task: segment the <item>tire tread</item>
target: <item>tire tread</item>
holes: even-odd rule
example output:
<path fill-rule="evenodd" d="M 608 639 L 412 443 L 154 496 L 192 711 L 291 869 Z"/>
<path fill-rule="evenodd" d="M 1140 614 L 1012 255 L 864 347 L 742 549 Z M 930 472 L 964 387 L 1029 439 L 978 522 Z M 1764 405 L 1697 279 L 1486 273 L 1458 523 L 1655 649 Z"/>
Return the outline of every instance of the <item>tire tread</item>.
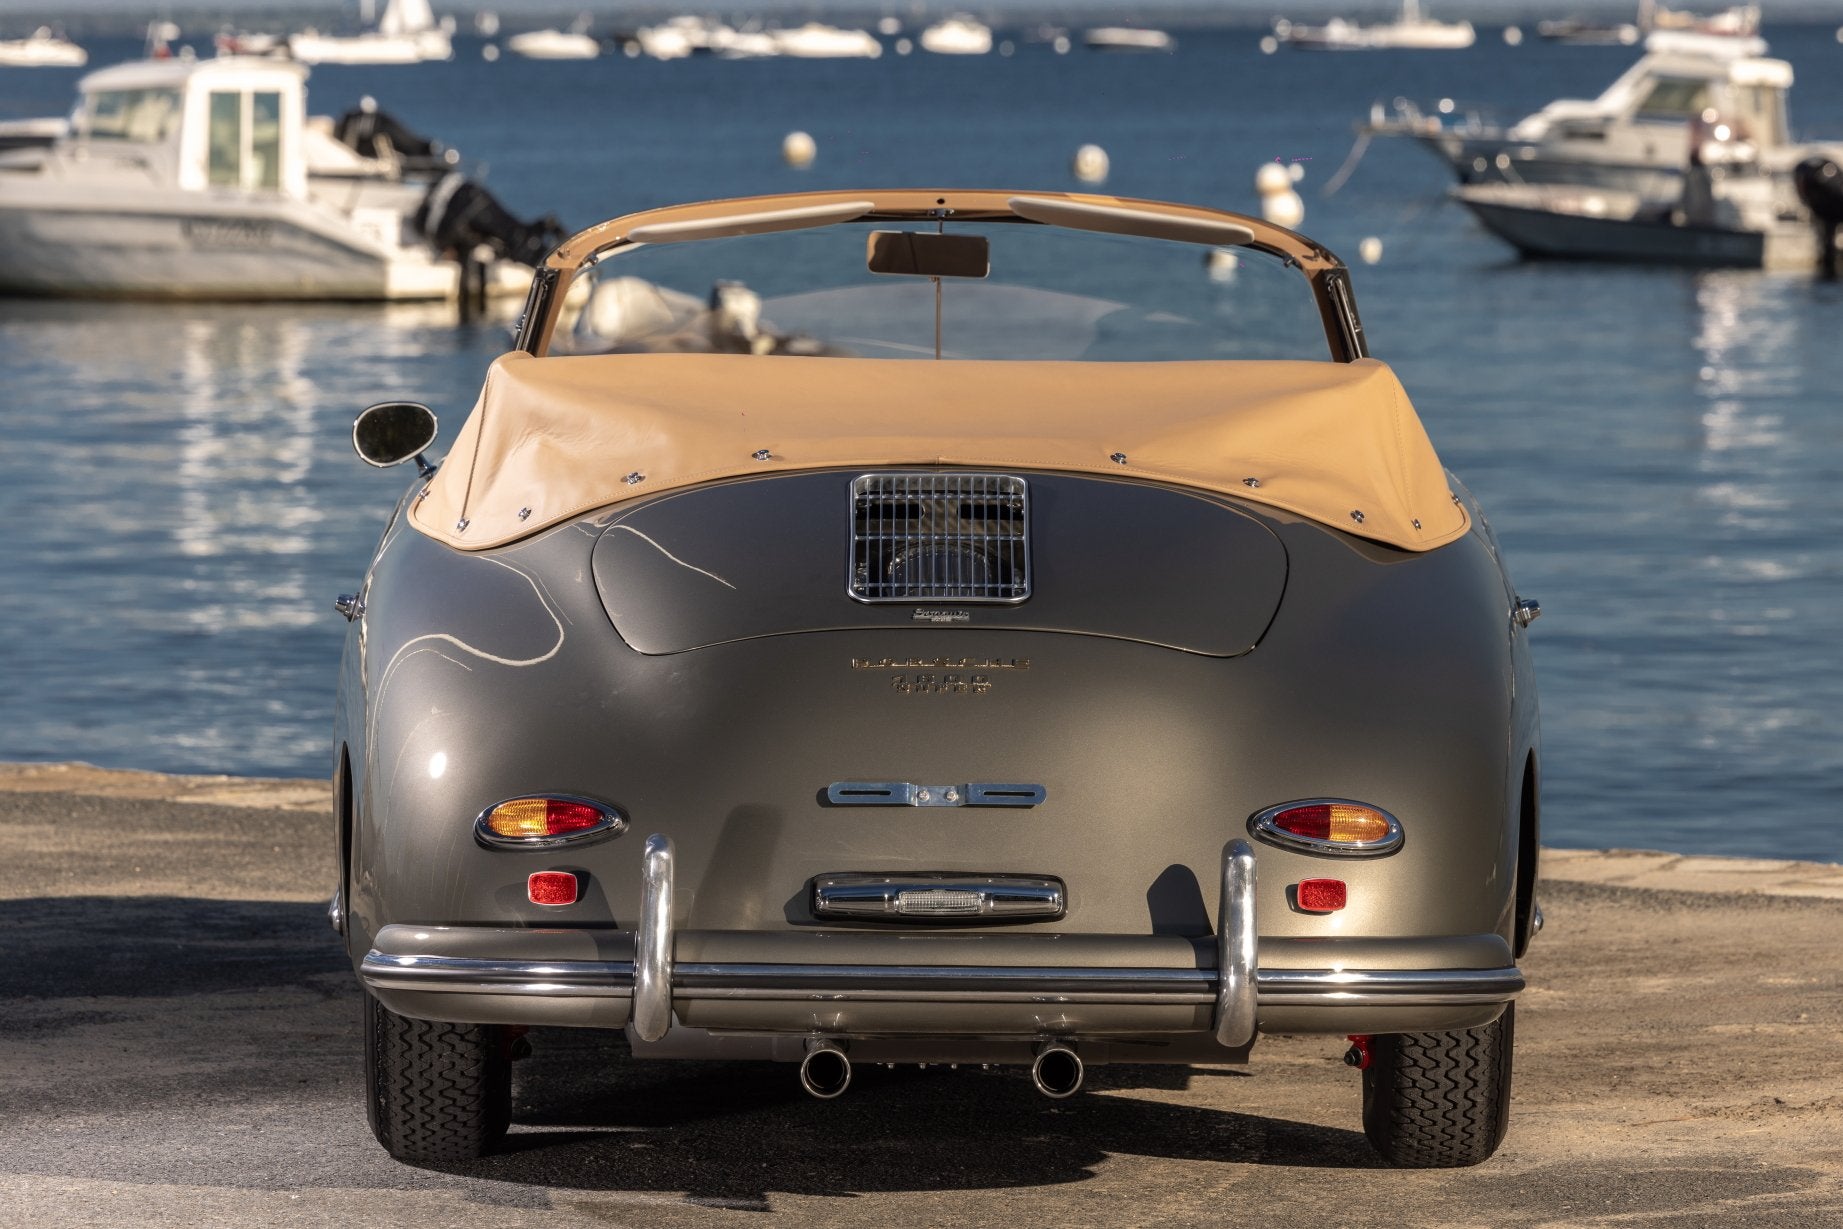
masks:
<path fill-rule="evenodd" d="M 374 1135 L 393 1157 L 408 1162 L 441 1163 L 471 1160 L 490 1152 L 505 1134 L 510 1121 L 510 1068 L 503 1028 L 422 1020 L 397 1015 L 366 995 L 366 1057 L 369 1119 Z"/>
<path fill-rule="evenodd" d="M 1364 1130 L 1373 1146 L 1390 1163 L 1403 1168 L 1449 1168 L 1476 1165 L 1493 1155 L 1507 1131 L 1514 1044 L 1514 1008 L 1513 1004 L 1493 1023 L 1473 1029 L 1375 1036 L 1371 1044 L 1371 1064 L 1364 1074 Z"/>

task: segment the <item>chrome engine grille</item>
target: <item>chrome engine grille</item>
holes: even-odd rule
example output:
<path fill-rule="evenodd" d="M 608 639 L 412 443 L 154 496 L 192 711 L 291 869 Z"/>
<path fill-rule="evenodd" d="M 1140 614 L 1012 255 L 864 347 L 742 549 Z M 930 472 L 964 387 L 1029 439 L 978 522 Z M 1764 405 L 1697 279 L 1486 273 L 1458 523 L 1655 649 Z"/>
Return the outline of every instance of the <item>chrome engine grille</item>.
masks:
<path fill-rule="evenodd" d="M 852 546 L 849 593 L 864 602 L 925 602 L 1018 603 L 1030 595 L 1027 483 L 1020 477 L 995 474 L 908 472 L 868 474 L 854 479 L 851 489 Z"/>

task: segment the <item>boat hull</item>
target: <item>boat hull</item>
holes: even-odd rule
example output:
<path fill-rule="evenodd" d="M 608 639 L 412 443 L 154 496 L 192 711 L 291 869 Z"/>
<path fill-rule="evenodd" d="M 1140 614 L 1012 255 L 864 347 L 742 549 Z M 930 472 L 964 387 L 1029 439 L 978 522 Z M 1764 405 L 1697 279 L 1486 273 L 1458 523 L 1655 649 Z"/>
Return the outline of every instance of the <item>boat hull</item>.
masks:
<path fill-rule="evenodd" d="M 1759 268 L 1765 265 L 1767 236 L 1761 231 L 1673 223 L 1666 217 L 1657 218 L 1577 213 L 1538 204 L 1487 198 L 1480 194 L 1460 192 L 1458 198 L 1488 230 L 1516 248 L 1524 258 L 1596 261 L 1702 267 Z"/>
<path fill-rule="evenodd" d="M 192 193 L 154 193 L 137 202 L 98 206 L 73 200 L 0 201 L 0 293 L 35 296 L 205 300 L 403 300 L 451 298 L 458 292 L 458 271 L 450 264 L 405 259 L 380 245 L 367 245 L 300 202 L 202 202 Z"/>
<path fill-rule="evenodd" d="M 1461 184 L 1496 183 L 1581 186 L 1635 193 L 1650 200 L 1676 196 L 1682 188 L 1682 162 L 1663 163 L 1597 158 L 1496 134 L 1475 136 L 1453 131 L 1416 132 L 1415 136 L 1447 162 Z"/>

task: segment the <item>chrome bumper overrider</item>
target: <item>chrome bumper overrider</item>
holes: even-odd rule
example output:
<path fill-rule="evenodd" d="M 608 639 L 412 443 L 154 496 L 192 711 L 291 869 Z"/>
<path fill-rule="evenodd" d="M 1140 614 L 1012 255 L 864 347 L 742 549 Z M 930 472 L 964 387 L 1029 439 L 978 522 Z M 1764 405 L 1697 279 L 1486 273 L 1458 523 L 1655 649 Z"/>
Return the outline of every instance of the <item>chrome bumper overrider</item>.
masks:
<path fill-rule="evenodd" d="M 1214 1005 L 1214 1036 L 1224 1048 L 1244 1047 L 1254 1039 L 1259 1008 L 1289 1006 L 1357 1007 L 1482 1005 L 1507 1001 L 1524 989 L 1524 976 L 1515 966 L 1481 969 L 1259 969 L 1256 965 L 1254 854 L 1246 841 L 1234 840 L 1224 850 L 1217 968 L 953 966 L 675 962 L 672 923 L 673 851 L 670 839 L 655 834 L 646 844 L 644 894 L 634 960 L 537 961 L 371 951 L 360 964 L 361 979 L 372 990 L 632 1000 L 629 1019 L 638 1038 L 656 1042 L 672 1028 L 674 1003 L 704 1000 L 818 1002 L 888 1002 L 1002 1004 Z"/>

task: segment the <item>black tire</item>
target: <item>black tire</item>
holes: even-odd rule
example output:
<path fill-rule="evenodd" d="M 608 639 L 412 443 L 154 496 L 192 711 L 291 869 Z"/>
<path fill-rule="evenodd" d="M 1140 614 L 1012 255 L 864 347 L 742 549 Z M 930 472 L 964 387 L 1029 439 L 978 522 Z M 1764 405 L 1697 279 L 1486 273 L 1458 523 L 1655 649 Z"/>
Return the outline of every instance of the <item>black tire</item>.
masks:
<path fill-rule="evenodd" d="M 1493 1155 L 1506 1134 L 1510 1104 L 1514 1045 L 1514 1003 L 1492 1024 L 1466 1030 L 1374 1036 L 1370 1045 L 1371 1061 L 1363 1076 L 1363 1124 L 1369 1142 L 1389 1163 L 1402 1168 L 1446 1168 L 1476 1165 Z"/>
<path fill-rule="evenodd" d="M 508 1036 L 503 1026 L 458 1024 L 413 1019 L 390 1012 L 368 993 L 365 997 L 365 1047 L 369 1123 L 376 1138 L 395 1159 L 415 1163 L 444 1163 L 475 1159 L 491 1151 L 505 1135 L 510 1121 L 510 1068 Z"/>

